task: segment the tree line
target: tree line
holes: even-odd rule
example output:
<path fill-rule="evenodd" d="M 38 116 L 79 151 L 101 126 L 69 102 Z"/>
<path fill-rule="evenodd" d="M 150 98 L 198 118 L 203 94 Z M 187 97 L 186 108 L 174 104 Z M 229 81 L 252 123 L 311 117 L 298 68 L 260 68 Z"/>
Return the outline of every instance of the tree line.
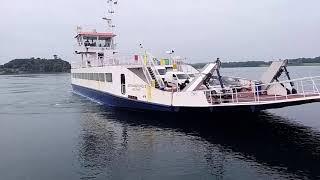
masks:
<path fill-rule="evenodd" d="M 19 59 L 15 59 L 5 64 L 0 66 L 0 74 L 12 74 L 33 73 L 55 73 L 70 72 L 71 67 L 70 63 L 59 58 L 54 57 L 56 58 L 52 59 L 45 59 L 37 58 Z"/>
<path fill-rule="evenodd" d="M 222 62 L 222 64 L 221 66 L 226 68 L 239 67 L 260 67 L 269 66 L 271 63 L 271 61 L 265 62 L 267 61 L 246 61 L 242 62 Z M 293 59 L 289 59 L 289 65 L 295 66 L 312 65 L 320 65 L 320 57 L 316 57 L 314 58 L 303 58 Z M 194 67 L 198 69 L 200 69 L 205 66 L 206 63 L 196 63 L 194 64 L 190 64 Z"/>

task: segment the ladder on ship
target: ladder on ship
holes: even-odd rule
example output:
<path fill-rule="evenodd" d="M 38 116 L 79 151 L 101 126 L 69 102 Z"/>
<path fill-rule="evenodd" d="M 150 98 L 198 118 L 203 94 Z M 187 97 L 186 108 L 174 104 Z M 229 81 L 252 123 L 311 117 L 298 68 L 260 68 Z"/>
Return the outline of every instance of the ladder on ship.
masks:
<path fill-rule="evenodd" d="M 149 65 L 147 68 L 150 75 L 152 79 L 153 81 L 154 79 L 155 84 L 155 88 L 160 88 L 160 86 L 156 78 L 156 76 L 153 71 L 151 67 Z"/>
<path fill-rule="evenodd" d="M 165 87 L 165 84 L 160 75 L 158 71 L 154 62 L 154 58 L 151 54 L 146 52 L 145 55 L 146 60 L 146 64 L 144 66 L 145 76 L 146 74 L 148 82 L 151 86 L 152 84 L 151 80 L 152 81 L 154 81 L 155 85 L 154 83 L 155 88 L 162 89 L 166 88 Z"/>

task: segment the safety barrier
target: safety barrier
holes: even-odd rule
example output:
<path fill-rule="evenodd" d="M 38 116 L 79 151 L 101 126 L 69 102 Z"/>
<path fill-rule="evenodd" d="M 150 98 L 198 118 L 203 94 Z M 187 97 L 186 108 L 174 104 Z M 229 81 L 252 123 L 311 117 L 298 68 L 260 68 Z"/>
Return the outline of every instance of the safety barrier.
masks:
<path fill-rule="evenodd" d="M 204 91 L 208 101 L 208 103 L 212 104 L 235 103 L 252 103 L 250 102 L 258 103 L 262 103 L 266 102 L 284 100 L 288 100 L 296 98 L 305 98 L 309 97 L 320 96 L 319 88 L 320 82 L 320 76 L 310 77 L 297 79 L 278 82 L 267 84 L 256 84 L 252 83 L 251 85 L 238 87 L 228 87 L 219 90 L 223 92 L 219 92 L 213 89 Z M 287 91 L 283 96 L 283 88 L 279 88 L 279 86 L 275 86 L 275 89 L 272 93 L 268 92 L 268 88 L 264 89 L 266 87 L 270 87 L 274 85 L 280 85 Z"/>

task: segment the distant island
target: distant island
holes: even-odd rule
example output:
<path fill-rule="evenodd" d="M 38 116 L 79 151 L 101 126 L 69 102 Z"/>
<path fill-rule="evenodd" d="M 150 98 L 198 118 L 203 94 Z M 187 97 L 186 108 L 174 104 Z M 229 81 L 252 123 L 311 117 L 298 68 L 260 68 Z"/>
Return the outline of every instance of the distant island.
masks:
<path fill-rule="evenodd" d="M 245 67 L 265 67 L 270 65 L 271 63 L 271 61 L 267 62 L 263 61 L 245 61 L 243 62 L 222 62 L 222 65 L 220 65 L 224 68 Z M 289 66 L 320 66 L 320 57 L 316 57 L 314 58 L 303 58 L 293 59 L 289 59 Z M 196 63 L 194 64 L 190 64 L 194 67 L 198 69 L 200 69 L 206 65 L 208 63 Z"/>
<path fill-rule="evenodd" d="M 70 63 L 61 59 L 56 56 L 52 59 L 31 58 L 27 59 L 15 59 L 3 65 L 0 65 L 0 75 L 17 74 L 38 73 L 69 73 L 71 68 L 71 67 Z"/>

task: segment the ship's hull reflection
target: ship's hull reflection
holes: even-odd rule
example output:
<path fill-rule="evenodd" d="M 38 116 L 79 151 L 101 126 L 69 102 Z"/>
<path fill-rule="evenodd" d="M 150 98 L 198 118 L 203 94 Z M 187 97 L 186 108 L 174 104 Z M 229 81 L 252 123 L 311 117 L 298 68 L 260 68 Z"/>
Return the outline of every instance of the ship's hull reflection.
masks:
<path fill-rule="evenodd" d="M 114 150 L 105 148 L 113 148 L 109 145 L 116 141 L 115 135 L 111 133 L 108 128 L 104 128 L 101 133 L 86 135 L 92 127 L 83 126 L 84 130 L 83 141 L 79 148 L 83 151 L 80 156 L 83 166 L 99 167 L 101 171 L 108 166 L 109 158 L 114 156 L 116 159 L 120 153 L 125 152 L 127 148 L 128 138 L 127 127 L 151 128 L 155 128 L 170 132 L 179 132 L 189 136 L 193 136 L 209 143 L 213 146 L 219 147 L 220 156 L 213 152 L 207 151 L 205 156 L 208 166 L 213 169 L 213 174 L 218 174 L 218 177 L 223 177 L 223 171 L 224 151 L 237 153 L 243 158 L 256 162 L 263 166 L 288 174 L 292 174 L 292 177 L 305 178 L 320 178 L 320 135 L 315 131 L 310 128 L 297 124 L 293 123 L 289 120 L 266 112 L 255 113 L 219 114 L 189 114 L 187 113 L 183 114 L 163 113 L 157 114 L 145 112 L 137 112 L 100 108 L 99 118 L 103 118 L 106 122 L 113 121 L 117 124 L 121 124 L 122 133 L 121 131 L 122 140 L 120 149 Z M 95 147 L 93 152 L 86 153 L 88 147 Z M 87 117 L 86 120 L 92 124 L 94 117 Z M 217 155 L 220 160 L 221 164 L 217 165 Z M 104 147 L 101 149 L 96 151 L 96 147 Z M 103 126 L 100 119 L 98 126 Z"/>

